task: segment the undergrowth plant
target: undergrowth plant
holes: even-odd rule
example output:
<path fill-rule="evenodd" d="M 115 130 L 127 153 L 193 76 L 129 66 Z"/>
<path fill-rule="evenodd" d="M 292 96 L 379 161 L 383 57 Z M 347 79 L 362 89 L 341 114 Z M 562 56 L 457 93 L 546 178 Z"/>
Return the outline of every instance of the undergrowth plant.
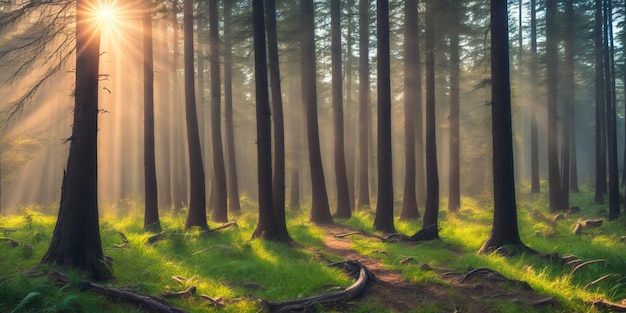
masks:
<path fill-rule="evenodd" d="M 300 210 L 287 212 L 288 229 L 297 246 L 292 246 L 250 238 L 256 223 L 256 208 L 250 200 L 243 201 L 242 214 L 231 217 L 238 227 L 207 233 L 199 229 L 183 230 L 185 213 L 162 212 L 161 220 L 164 230 L 159 240 L 148 243 L 154 233 L 144 232 L 139 201 L 122 201 L 123 210 L 114 204 L 104 206 L 100 226 L 104 253 L 113 260 L 114 280 L 106 283 L 113 286 L 130 286 L 139 292 L 153 295 L 184 290 L 192 286 L 197 288 L 197 296 L 170 300 L 176 305 L 191 312 L 259 312 L 259 299 L 280 301 L 325 293 L 349 286 L 353 281 L 342 272 L 316 260 L 315 253 L 324 251 L 323 237 L 327 235 L 325 230 L 308 222 L 307 203 Z M 351 237 L 353 248 L 361 254 L 378 259 L 386 266 L 402 274 L 406 282 L 424 286 L 435 284 L 446 287 L 450 284 L 430 268 L 462 273 L 472 268 L 488 267 L 512 279 L 525 281 L 537 292 L 557 297 L 560 311 L 581 312 L 595 311 L 588 302 L 602 297 L 616 302 L 626 297 L 626 243 L 622 242 L 626 226 L 623 218 L 614 222 L 605 222 L 600 228 L 584 230 L 580 236 L 572 235 L 572 228 L 579 220 L 603 217 L 603 207 L 591 204 L 591 192 L 572 195 L 572 205 L 582 207 L 579 213 L 567 214 L 549 226 L 537 216 L 536 211 L 552 219 L 544 196 L 521 192 L 518 201 L 518 215 L 522 240 L 533 249 L 546 254 L 575 255 L 581 262 L 594 261 L 575 270 L 572 266 L 528 254 L 506 257 L 496 254 L 480 255 L 476 253 L 489 234 L 493 212 L 488 197 L 462 199 L 461 211 L 450 216 L 442 208 L 439 227 L 442 240 L 418 243 L 384 243 L 372 238 L 356 236 Z M 15 247 L 8 241 L 0 241 L 0 312 L 141 312 L 136 306 L 108 300 L 93 292 L 82 292 L 79 287 L 83 277 L 78 273 L 59 268 L 70 278 L 70 285 L 59 285 L 47 275 L 34 275 L 52 270 L 48 265 L 33 271 L 48 246 L 56 217 L 29 208 L 20 214 L 0 217 L 0 237 L 9 238 L 20 244 Z M 353 218 L 338 221 L 352 228 L 373 232 L 374 209 L 354 211 Z M 364 298 L 351 304 L 350 310 L 356 312 L 386 312 L 382 305 Z M 485 302 L 491 311 L 514 312 L 521 308 L 514 303 L 492 299 Z M 421 221 L 397 221 L 396 230 L 410 236 L 421 228 Z M 219 308 L 199 295 L 206 295 L 214 299 L 228 299 L 228 304 L 223 308 Z M 416 307 L 415 312 L 438 312 L 444 307 Z M 411 258 L 421 266 L 399 265 L 400 260 Z M 340 261 L 340 257 L 327 254 L 332 261 Z"/>

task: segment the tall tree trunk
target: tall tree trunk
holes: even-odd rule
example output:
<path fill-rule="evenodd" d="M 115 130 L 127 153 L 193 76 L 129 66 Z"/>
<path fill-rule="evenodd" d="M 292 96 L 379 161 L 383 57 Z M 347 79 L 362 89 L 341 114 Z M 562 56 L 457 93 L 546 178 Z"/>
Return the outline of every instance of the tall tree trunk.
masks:
<path fill-rule="evenodd" d="M 302 167 L 302 158 L 301 153 L 302 147 L 301 142 L 303 142 L 303 134 L 302 132 L 304 124 L 302 120 L 301 105 L 300 107 L 296 106 L 293 95 L 297 87 L 293 79 L 288 82 L 288 90 L 291 90 L 288 94 L 292 109 L 292 116 L 291 116 L 293 123 L 291 155 L 291 163 L 294 165 L 291 171 L 290 202 L 290 208 L 295 210 L 300 208 L 300 171 Z"/>
<path fill-rule="evenodd" d="M 330 212 L 322 164 L 317 109 L 316 66 L 315 56 L 314 25 L 314 8 L 312 0 L 301 0 L 301 46 L 301 79 L 302 97 L 303 103 L 306 109 L 307 129 L 307 136 L 312 188 L 312 195 L 311 222 L 318 224 L 328 224 L 333 222 Z"/>
<path fill-rule="evenodd" d="M 557 121 L 558 107 L 557 100 L 557 63 L 558 58 L 557 41 L 558 41 L 556 24 L 557 12 L 556 0 L 546 0 L 546 55 L 547 103 L 548 157 L 548 165 L 549 201 L 550 211 L 553 212 L 564 209 L 561 202 L 561 180 L 559 168 Z"/>
<path fill-rule="evenodd" d="M 426 146 L 426 179 L 427 189 L 426 202 L 423 223 L 423 229 L 433 226 L 437 227 L 438 221 L 439 199 L 439 180 L 438 176 L 436 142 L 435 94 L 435 64 L 434 41 L 434 19 L 433 4 L 434 0 L 428 0 L 426 3 L 425 26 L 426 54 Z"/>
<path fill-rule="evenodd" d="M 271 240 L 275 240 L 279 239 L 274 214 L 272 184 L 272 168 L 271 117 L 268 88 L 267 73 L 265 32 L 264 9 L 264 0 L 252 0 L 253 18 L 253 29 L 255 60 L 256 113 L 257 133 L 258 175 L 259 209 L 259 218 L 257 226 L 252 236 Z"/>
<path fill-rule="evenodd" d="M 570 134 L 576 130 L 571 128 L 574 118 L 573 112 L 574 104 L 574 90 L 575 86 L 574 77 L 573 26 L 573 0 L 565 0 L 565 21 L 564 44 L 564 54 L 563 77 L 564 82 L 563 99 L 564 107 L 563 111 L 562 126 L 563 141 L 562 158 L 563 162 L 562 166 L 561 207 L 565 209 L 569 208 L 570 177 L 571 161 L 571 153 L 574 153 L 571 148 L 572 139 Z"/>
<path fill-rule="evenodd" d="M 531 82 L 530 86 L 531 106 L 530 112 L 531 160 L 531 193 L 540 193 L 539 163 L 538 132 L 537 115 L 538 106 L 537 105 L 537 85 Z M 536 0 L 531 0 L 531 55 L 530 76 L 536 79 L 539 75 L 538 70 L 537 38 Z"/>
<path fill-rule="evenodd" d="M 450 52 L 450 110 L 449 121 L 450 125 L 449 136 L 450 154 L 449 169 L 448 212 L 458 212 L 460 208 L 460 129 L 459 125 L 460 105 L 460 88 L 459 84 L 460 80 L 459 39 L 460 23 L 460 9 L 461 3 L 457 1 L 452 3 L 450 22 Z"/>
<path fill-rule="evenodd" d="M 224 109 L 225 121 L 226 145 L 228 184 L 227 190 L 228 194 L 228 203 L 230 212 L 236 214 L 240 214 L 240 203 L 236 159 L 234 126 L 233 109 L 232 71 L 232 5 L 232 1 L 224 1 Z"/>
<path fill-rule="evenodd" d="M 334 125 L 334 157 L 336 178 L 337 196 L 337 210 L 335 216 L 339 218 L 351 218 L 350 192 L 349 194 L 347 171 L 345 159 L 344 142 L 344 126 L 343 103 L 343 97 L 342 90 L 343 86 L 341 49 L 341 32 L 340 17 L 341 4 L 340 0 L 331 0 L 331 43 L 332 65 L 332 101 Z"/>
<path fill-rule="evenodd" d="M 210 56 L 211 98 L 211 129 L 213 152 L 213 157 L 215 181 L 215 205 L 212 216 L 212 221 L 224 222 L 228 221 L 227 196 L 227 187 L 221 131 L 221 91 L 220 78 L 219 31 L 218 27 L 219 23 L 218 16 L 218 0 L 209 0 L 209 34 Z"/>
<path fill-rule="evenodd" d="M 174 205 L 174 212 L 178 213 L 183 206 L 187 203 L 185 175 L 186 171 L 184 165 L 185 161 L 184 144 L 182 139 L 185 130 L 175 127 L 171 127 L 174 129 L 172 138 L 173 146 L 172 152 L 173 185 L 172 194 Z M 180 100 L 179 91 L 179 79 L 178 70 L 180 54 L 179 51 L 179 30 L 178 13 L 179 15 L 179 0 L 173 0 L 172 24 L 173 30 L 173 70 L 174 75 L 173 84 L 173 95 L 174 97 L 172 105 L 173 109 L 172 116 L 174 119 L 173 125 L 184 121 L 181 116 L 178 104 Z"/>
<path fill-rule="evenodd" d="M 402 210 L 400 216 L 400 220 L 413 220 L 420 217 L 416 197 L 416 179 L 415 175 L 416 169 L 415 144 L 415 122 L 417 118 L 417 111 L 415 108 L 418 95 L 418 91 L 416 87 L 416 82 L 420 74 L 418 70 L 419 66 L 418 52 L 419 48 L 418 17 L 418 0 L 405 1 L 404 16 L 404 93 L 405 145 L 405 177 Z"/>
<path fill-rule="evenodd" d="M 186 229 L 196 226 L 204 229 L 208 229 L 206 217 L 206 198 L 205 179 L 199 133 L 198 123 L 196 114 L 195 91 L 194 73 L 193 34 L 193 0 L 184 0 L 183 15 L 184 47 L 185 99 L 185 107 L 190 170 L 190 195 L 189 210 L 185 225 Z"/>
<path fill-rule="evenodd" d="M 273 119 L 274 133 L 274 170 L 272 183 L 273 203 L 275 222 L 278 234 L 283 241 L 291 241 L 286 225 L 285 208 L 285 155 L 284 124 L 282 96 L 280 77 L 279 58 L 278 44 L 276 24 L 276 13 L 275 0 L 265 0 L 265 8 L 267 39 L 269 58 L 269 66 L 271 89 L 271 111 Z"/>
<path fill-rule="evenodd" d="M 145 202 L 144 223 L 144 229 L 157 232 L 161 231 L 158 208 L 158 198 L 155 153 L 154 96 L 154 80 L 153 57 L 152 18 L 152 0 L 144 0 L 144 12 L 142 13 L 143 35 L 143 46 L 144 58 L 143 63 L 144 85 L 144 169 Z"/>
<path fill-rule="evenodd" d="M 368 131 L 370 119 L 368 112 L 368 108 L 370 104 L 369 61 L 369 34 L 368 30 L 369 20 L 369 0 L 359 0 L 359 185 L 359 195 L 358 208 L 370 207 L 369 177 L 368 140 Z"/>
<path fill-rule="evenodd" d="M 501 0 L 491 0 L 491 41 L 492 121 L 493 151 L 494 215 L 492 228 L 490 236 L 478 252 L 486 253 L 507 245 L 511 245 L 520 248 L 526 248 L 520 239 L 517 219 L 514 174 L 510 88 L 508 28 L 507 1 Z"/>
<path fill-rule="evenodd" d="M 605 110 L 604 79 L 604 70 L 602 50 L 603 50 L 603 39 L 602 28 L 603 22 L 602 0 L 596 0 L 595 7 L 595 20 L 594 27 L 595 47 L 594 51 L 595 57 L 595 86 L 596 108 L 595 112 L 596 122 L 595 133 L 596 143 L 595 159 L 596 165 L 596 184 L 594 200 L 595 204 L 604 204 L 604 194 L 606 190 L 606 173 L 605 134 L 605 127 L 606 123 Z"/>
<path fill-rule="evenodd" d="M 352 121 L 354 120 L 353 115 L 353 61 L 353 37 L 352 35 L 354 31 L 353 14 L 354 0 L 349 0 L 346 2 L 347 18 L 347 31 L 348 37 L 346 43 L 346 60 L 345 64 L 346 78 L 346 109 L 344 110 L 346 123 L 346 143 L 345 147 L 346 151 L 346 163 L 347 169 L 350 209 L 351 212 L 355 210 L 356 201 L 355 192 L 355 157 L 356 155 L 355 150 L 356 146 L 355 141 L 355 128 Z"/>
<path fill-rule="evenodd" d="M 155 146 L 159 148 L 160 162 L 157 167 L 161 176 L 158 177 L 159 185 L 159 204 L 162 209 L 168 210 L 172 209 L 172 166 L 171 131 L 169 125 L 173 123 L 171 111 L 173 110 L 173 100 L 173 92 L 170 92 L 170 76 L 175 74 L 171 72 L 166 75 L 160 75 L 160 84 L 159 95 L 157 105 L 159 108 L 155 111 L 157 122 L 156 130 L 158 133 L 159 145 Z M 167 25 L 166 20 L 159 21 L 159 25 L 158 31 L 161 35 L 161 41 L 157 43 L 157 51 L 164 57 L 169 54 Z"/>
<path fill-rule="evenodd" d="M 93 22 L 89 12 L 94 5 L 92 1 L 76 0 L 76 76 L 74 96 L 74 117 L 67 164 L 62 183 L 61 198 L 58 216 L 51 243 L 41 262 L 75 268 L 88 273 L 93 279 L 102 280 L 113 277 L 111 271 L 105 262 L 101 244 L 98 212 L 97 159 L 98 107 L 98 94 L 100 30 L 93 27 Z"/>
<path fill-rule="evenodd" d="M 374 227 L 378 230 L 387 233 L 395 233 L 393 214 L 394 208 L 392 153 L 391 126 L 391 102 L 390 69 L 389 18 L 389 4 L 388 0 L 377 0 L 377 86 L 378 90 L 377 95 L 377 103 L 378 111 L 377 128 L 378 142 L 377 146 L 378 154 L 378 193 L 376 212 L 374 223 Z"/>
<path fill-rule="evenodd" d="M 612 27 L 613 23 L 612 16 L 613 12 L 612 7 L 612 0 L 606 0 L 604 29 L 605 47 L 604 51 L 605 69 L 605 82 L 607 121 L 607 134 L 609 187 L 608 191 L 609 199 L 609 220 L 615 220 L 620 216 L 619 199 L 619 174 L 617 158 L 617 137 L 616 116 L 617 112 L 616 107 L 615 87 L 613 34 Z"/>

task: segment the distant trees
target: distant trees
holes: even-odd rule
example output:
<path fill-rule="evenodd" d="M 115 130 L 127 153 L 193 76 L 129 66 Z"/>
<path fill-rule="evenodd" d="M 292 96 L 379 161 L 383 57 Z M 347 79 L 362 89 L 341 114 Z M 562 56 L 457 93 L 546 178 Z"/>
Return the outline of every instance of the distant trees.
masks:
<path fill-rule="evenodd" d="M 461 22 L 461 16 L 460 12 L 462 4 L 462 1 L 452 1 L 450 7 L 450 21 L 449 32 L 450 42 L 449 46 L 450 82 L 450 107 L 449 124 L 450 122 L 449 135 L 449 174 L 448 207 L 448 212 L 458 212 L 460 208 L 460 124 L 460 69 L 459 42 Z"/>

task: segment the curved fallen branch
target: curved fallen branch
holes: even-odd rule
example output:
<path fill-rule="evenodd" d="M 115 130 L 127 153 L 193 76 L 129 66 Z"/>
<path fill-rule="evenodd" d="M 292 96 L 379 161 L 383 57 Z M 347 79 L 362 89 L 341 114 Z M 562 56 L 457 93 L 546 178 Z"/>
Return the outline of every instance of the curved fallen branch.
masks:
<path fill-rule="evenodd" d="M 129 303 L 136 304 L 143 309 L 149 312 L 160 313 L 185 313 L 186 311 L 172 305 L 163 299 L 155 296 L 137 294 L 133 287 L 113 287 L 102 285 L 87 281 L 80 282 L 79 290 L 82 292 L 90 290 L 102 295 L 116 302 L 120 301 L 124 301 Z M 64 274 L 58 271 L 52 271 L 50 275 L 53 280 L 59 284 L 66 285 L 69 283 L 69 278 Z M 33 274 L 38 274 L 38 272 L 33 271 Z"/>
<path fill-rule="evenodd" d="M 607 263 L 605 260 L 601 259 L 594 259 L 596 260 L 592 260 L 581 263 L 575 266 L 572 271 L 570 275 L 573 275 L 576 271 L 585 266 L 595 263 L 602 262 Z"/>
<path fill-rule="evenodd" d="M 612 311 L 613 312 L 626 312 L 626 304 L 617 303 L 611 302 L 605 299 L 601 298 L 599 299 L 598 299 L 593 302 L 593 306 L 600 308 L 608 309 Z"/>
<path fill-rule="evenodd" d="M 274 302 L 263 299 L 263 304 L 267 307 L 270 312 L 279 312 L 306 311 L 311 308 L 317 306 L 331 307 L 351 300 L 361 295 L 370 280 L 376 280 L 375 276 L 363 265 L 358 260 L 349 260 L 349 261 L 334 263 L 328 266 L 341 267 L 350 272 L 353 277 L 356 273 L 358 278 L 355 283 L 343 290 L 327 294 L 320 295 L 299 299 L 291 300 L 280 302 Z"/>

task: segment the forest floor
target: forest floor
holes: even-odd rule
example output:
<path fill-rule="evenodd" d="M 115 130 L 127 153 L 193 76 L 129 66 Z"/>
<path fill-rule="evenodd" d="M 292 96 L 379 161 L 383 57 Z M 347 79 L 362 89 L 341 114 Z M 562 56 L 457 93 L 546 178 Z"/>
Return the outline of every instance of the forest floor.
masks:
<path fill-rule="evenodd" d="M 430 308 L 437 311 L 454 312 L 500 312 L 501 308 L 491 305 L 492 300 L 507 300 L 523 311 L 532 311 L 542 309 L 559 311 L 558 304 L 552 296 L 538 293 L 534 291 L 524 282 L 506 279 L 491 271 L 485 271 L 486 275 L 472 279 L 464 279 L 464 273 L 456 272 L 452 270 L 432 268 L 426 264 L 413 259 L 408 260 L 406 266 L 419 266 L 423 269 L 436 272 L 437 276 L 445 283 L 422 283 L 418 284 L 407 282 L 401 274 L 389 269 L 377 258 L 359 253 L 353 249 L 351 239 L 346 237 L 339 238 L 334 235 L 344 234 L 356 230 L 347 226 L 339 224 L 319 226 L 328 233 L 322 239 L 328 253 L 341 257 L 347 260 L 357 260 L 368 268 L 377 278 L 376 282 L 368 286 L 361 299 L 365 301 L 377 303 L 381 306 L 397 312 L 406 312 L 418 309 L 416 303 L 422 308 Z M 409 246 L 419 245 L 415 243 L 396 243 Z M 376 251 L 371 252 L 386 255 L 385 251 Z M 350 311 L 349 303 L 342 311 Z"/>

